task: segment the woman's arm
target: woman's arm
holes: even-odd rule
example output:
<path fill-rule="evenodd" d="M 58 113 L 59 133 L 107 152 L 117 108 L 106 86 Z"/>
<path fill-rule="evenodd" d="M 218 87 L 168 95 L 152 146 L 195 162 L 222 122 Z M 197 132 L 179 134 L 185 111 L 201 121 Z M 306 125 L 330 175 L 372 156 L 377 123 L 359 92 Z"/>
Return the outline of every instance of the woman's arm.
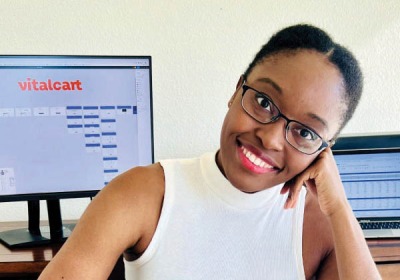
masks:
<path fill-rule="evenodd" d="M 54 258 L 48 265 L 38 279 L 107 279 L 119 257 L 126 248 L 134 246 L 143 236 L 147 232 L 156 226 L 161 208 L 164 191 L 163 172 L 161 166 L 157 164 L 148 167 L 135 168 L 116 178 L 98 194 L 90 204 L 71 235 Z"/>
<path fill-rule="evenodd" d="M 355 218 L 349 205 L 345 205 L 340 209 L 332 214 L 329 218 L 329 220 L 333 234 L 333 236 L 337 267 L 340 279 L 381 279 L 375 264 L 372 258 L 360 226 Z M 329 279 L 329 275 L 321 274 L 319 279 Z"/>
<path fill-rule="evenodd" d="M 304 184 L 310 192 L 317 197 L 319 204 L 321 210 L 328 219 L 332 233 L 334 245 L 334 249 L 320 267 L 319 279 L 335 279 L 334 275 L 339 275 L 339 279 L 381 279 L 366 242 L 361 229 L 356 219 L 348 202 L 333 155 L 329 147 L 321 153 L 313 164 L 291 181 L 284 185 L 281 193 L 289 192 L 288 200 L 285 205 L 285 209 L 294 207 L 297 201 L 300 189 Z"/>

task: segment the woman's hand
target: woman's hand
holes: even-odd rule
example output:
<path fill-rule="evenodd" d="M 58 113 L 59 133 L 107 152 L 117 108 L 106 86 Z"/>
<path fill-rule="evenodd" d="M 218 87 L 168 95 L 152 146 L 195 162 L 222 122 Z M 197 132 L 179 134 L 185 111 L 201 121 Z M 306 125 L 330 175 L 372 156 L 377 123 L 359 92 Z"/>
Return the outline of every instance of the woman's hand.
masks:
<path fill-rule="evenodd" d="M 296 176 L 291 180 L 285 183 L 281 191 L 281 194 L 290 193 L 284 207 L 287 209 L 295 207 L 302 186 L 305 185 L 312 194 L 316 195 L 322 212 L 326 215 L 330 216 L 347 204 L 348 204 L 347 199 L 333 155 L 331 149 L 328 148 L 322 151 L 312 164 L 301 173 Z"/>

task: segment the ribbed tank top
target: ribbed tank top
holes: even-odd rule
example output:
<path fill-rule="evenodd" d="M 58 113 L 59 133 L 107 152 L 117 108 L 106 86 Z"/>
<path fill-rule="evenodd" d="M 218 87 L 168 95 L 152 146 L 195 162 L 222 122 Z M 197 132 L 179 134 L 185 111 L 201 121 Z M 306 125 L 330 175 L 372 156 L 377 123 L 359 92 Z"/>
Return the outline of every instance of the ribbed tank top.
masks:
<path fill-rule="evenodd" d="M 215 153 L 209 153 L 195 159 L 178 159 L 161 161 L 165 176 L 165 194 L 161 213 L 155 233 L 146 251 L 135 261 L 124 261 L 126 279 L 138 279 L 142 280 L 163 279 L 219 280 L 228 279 L 305 279 L 302 257 L 302 236 L 304 205 L 306 191 L 303 187 L 296 208 L 288 210 L 283 209 L 287 195 L 279 195 L 282 184 L 253 194 L 243 193 L 237 189 L 223 176 L 215 162 Z"/>

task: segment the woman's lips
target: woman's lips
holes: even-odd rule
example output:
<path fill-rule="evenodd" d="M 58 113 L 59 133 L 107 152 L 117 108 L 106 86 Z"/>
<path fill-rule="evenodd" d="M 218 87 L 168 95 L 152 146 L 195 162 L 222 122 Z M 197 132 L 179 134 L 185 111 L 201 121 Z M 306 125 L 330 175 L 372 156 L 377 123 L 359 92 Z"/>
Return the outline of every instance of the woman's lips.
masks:
<path fill-rule="evenodd" d="M 239 145 L 238 149 L 239 155 L 239 157 L 243 166 L 247 169 L 253 172 L 258 174 L 262 174 L 270 172 L 275 172 L 279 170 L 280 169 L 268 162 L 264 159 L 258 156 L 247 148 L 242 145 Z"/>

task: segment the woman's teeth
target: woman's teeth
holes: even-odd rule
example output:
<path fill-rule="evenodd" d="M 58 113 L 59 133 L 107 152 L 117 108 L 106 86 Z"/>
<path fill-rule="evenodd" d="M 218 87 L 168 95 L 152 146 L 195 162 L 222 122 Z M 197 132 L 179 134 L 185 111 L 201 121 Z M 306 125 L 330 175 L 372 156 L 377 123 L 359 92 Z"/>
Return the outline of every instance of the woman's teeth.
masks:
<path fill-rule="evenodd" d="M 261 159 L 259 158 L 248 150 L 246 148 L 242 147 L 242 151 L 243 153 L 253 164 L 262 168 L 274 168 L 274 167 L 268 164 Z"/>

